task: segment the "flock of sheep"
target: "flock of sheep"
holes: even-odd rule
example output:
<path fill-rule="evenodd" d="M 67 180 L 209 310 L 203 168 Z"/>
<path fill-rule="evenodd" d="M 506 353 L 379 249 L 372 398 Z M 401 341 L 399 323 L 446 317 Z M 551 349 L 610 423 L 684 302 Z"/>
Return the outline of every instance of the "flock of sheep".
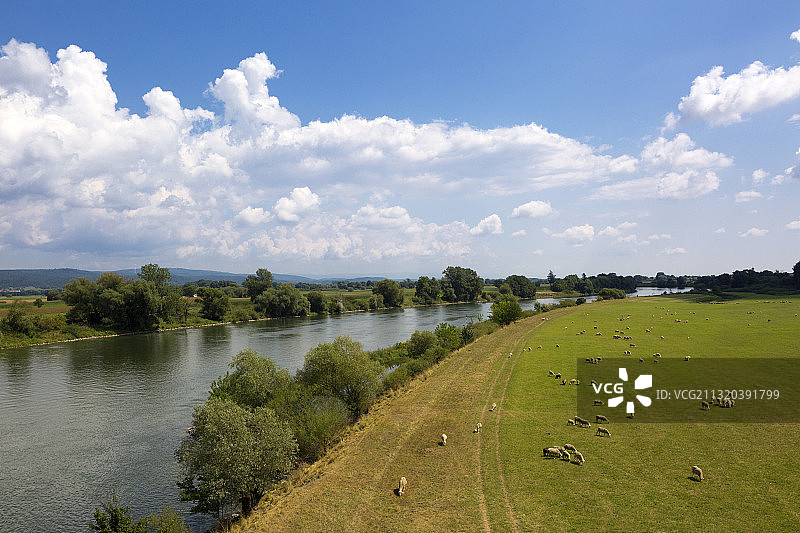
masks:
<path fill-rule="evenodd" d="M 562 446 L 543 447 L 543 458 L 557 458 L 578 465 L 582 465 L 586 462 L 583 455 L 573 444 L 566 444 Z M 548 376 L 561 381 L 561 385 L 580 385 L 580 381 L 576 378 L 569 379 L 562 378 L 561 373 L 548 370 Z M 591 428 L 590 422 L 577 415 L 573 418 L 568 419 L 567 424 L 578 427 Z M 732 399 L 721 399 L 715 398 L 713 403 L 722 407 L 733 407 L 736 402 Z M 692 468 L 692 476 L 698 481 L 703 481 L 704 477 L 701 468 L 695 465 Z M 594 435 L 602 437 L 611 437 L 611 433 L 606 427 L 598 426 Z M 399 481 L 397 495 L 402 496 L 406 489 L 407 479 L 403 475 Z M 614 339 L 633 340 L 632 336 L 624 334 L 623 330 L 615 330 Z M 597 423 L 609 423 L 608 417 L 599 414 L 594 416 Z M 602 357 L 587 357 L 585 361 L 592 364 L 598 364 L 602 361 Z M 439 444 L 444 447 L 447 443 L 447 435 L 442 432 Z M 482 423 L 478 421 L 472 433 L 481 433 Z M 710 406 L 708 402 L 703 401 L 700 409 L 709 410 Z M 661 353 L 653 353 L 653 360 L 655 364 L 661 356 Z M 600 406 L 604 405 L 603 400 L 595 400 L 594 404 Z M 498 406 L 494 402 L 489 410 L 494 412 Z M 632 355 L 631 350 L 624 350 L 623 355 Z M 623 321 L 631 318 L 630 314 L 618 320 Z M 523 348 L 523 352 L 532 351 L 532 347 Z M 684 360 L 689 362 L 692 356 L 686 355 Z M 688 320 L 682 321 L 675 318 L 675 322 L 688 323 Z M 653 327 L 644 329 L 648 333 L 652 332 Z M 586 330 L 581 330 L 577 335 L 585 334 Z M 510 359 L 513 355 L 513 351 L 507 355 Z M 635 343 L 630 343 L 630 347 L 636 347 Z M 542 349 L 542 345 L 538 345 L 536 349 Z M 599 329 L 596 324 L 593 329 Z M 634 418 L 631 413 L 628 418 Z M 670 314 L 668 308 L 665 313 Z M 600 337 L 601 332 L 595 334 Z M 639 358 L 640 363 L 645 361 Z M 592 379 L 591 384 L 596 384 Z M 625 329 L 631 329 L 628 325 Z M 659 336 L 663 340 L 665 336 Z M 558 343 L 554 347 L 559 348 Z"/>

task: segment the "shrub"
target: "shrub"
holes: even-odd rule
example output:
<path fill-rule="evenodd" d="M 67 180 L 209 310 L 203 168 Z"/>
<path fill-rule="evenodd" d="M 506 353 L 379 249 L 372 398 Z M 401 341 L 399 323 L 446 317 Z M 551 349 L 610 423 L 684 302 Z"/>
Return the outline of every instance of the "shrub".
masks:
<path fill-rule="evenodd" d="M 407 343 L 408 355 L 413 358 L 418 358 L 424 354 L 429 349 L 439 343 L 437 335 L 429 331 L 421 331 L 417 330 L 412 335 L 410 339 Z"/>

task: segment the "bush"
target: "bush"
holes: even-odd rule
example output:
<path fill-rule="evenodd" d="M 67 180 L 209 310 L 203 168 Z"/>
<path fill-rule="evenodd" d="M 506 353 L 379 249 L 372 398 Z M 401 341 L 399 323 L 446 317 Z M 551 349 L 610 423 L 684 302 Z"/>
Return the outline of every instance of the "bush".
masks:
<path fill-rule="evenodd" d="M 410 339 L 407 343 L 408 355 L 413 358 L 418 358 L 423 355 L 426 351 L 439 343 L 437 335 L 429 331 L 421 331 L 417 330 L 412 335 Z"/>
<path fill-rule="evenodd" d="M 491 320 L 501 325 L 507 325 L 521 318 L 522 316 L 522 310 L 516 299 L 506 299 L 495 302 L 491 307 Z"/>
<path fill-rule="evenodd" d="M 401 365 L 388 374 L 383 379 L 383 386 L 385 390 L 395 390 L 403 386 L 411 380 L 412 375 L 406 365 Z"/>
<path fill-rule="evenodd" d="M 447 323 L 441 323 L 435 328 L 434 333 L 438 339 L 439 345 L 443 347 L 446 351 L 451 351 L 457 349 L 462 345 L 461 328 Z"/>
<path fill-rule="evenodd" d="M 575 300 L 576 305 L 581 305 L 586 303 L 586 298 L 582 297 L 580 297 Z"/>

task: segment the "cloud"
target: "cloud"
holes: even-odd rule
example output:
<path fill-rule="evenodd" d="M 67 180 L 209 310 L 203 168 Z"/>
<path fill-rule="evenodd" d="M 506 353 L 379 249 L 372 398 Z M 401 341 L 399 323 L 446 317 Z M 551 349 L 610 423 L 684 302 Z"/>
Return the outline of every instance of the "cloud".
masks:
<path fill-rule="evenodd" d="M 497 214 L 493 214 L 483 219 L 474 227 L 469 230 L 472 235 L 493 234 L 502 234 L 502 223 L 500 218 Z"/>
<path fill-rule="evenodd" d="M 240 223 L 246 225 L 253 226 L 267 222 L 272 218 L 271 214 L 260 207 L 256 208 L 249 206 L 247 206 L 236 215 L 235 220 Z"/>
<path fill-rule="evenodd" d="M 679 133 L 672 139 L 659 137 L 644 147 L 641 154 L 641 164 L 647 176 L 601 186 L 592 197 L 598 199 L 634 200 L 645 198 L 670 199 L 690 199 L 710 193 L 719 187 L 720 180 L 714 170 L 731 166 L 733 162 L 731 158 L 722 153 L 709 151 L 703 148 L 697 148 L 695 143 L 686 133 Z"/>
<path fill-rule="evenodd" d="M 800 65 L 784 69 L 783 67 L 771 68 L 756 60 L 739 72 L 726 77 L 722 66 L 715 66 L 704 75 L 698 77 L 693 81 L 689 95 L 682 97 L 678 107 L 683 118 L 703 120 L 711 126 L 723 126 L 741 122 L 750 114 L 769 108 L 794 99 L 800 96 Z M 678 122 L 673 118 L 672 123 Z"/>
<path fill-rule="evenodd" d="M 649 241 L 650 240 L 665 240 L 670 239 L 673 237 L 671 235 L 667 234 L 653 234 L 648 236 Z"/>
<path fill-rule="evenodd" d="M 758 169 L 752 172 L 752 180 L 754 185 L 760 185 L 768 176 L 769 178 L 769 173 L 768 173 L 762 169 Z"/>
<path fill-rule="evenodd" d="M 523 217 L 528 217 L 532 218 L 545 216 L 552 213 L 553 210 L 549 202 L 539 201 L 535 200 L 514 208 L 511 215 L 512 218 Z"/>
<path fill-rule="evenodd" d="M 790 39 L 793 40 L 794 40 L 800 43 L 800 30 L 797 30 L 790 34 Z"/>
<path fill-rule="evenodd" d="M 566 229 L 560 233 L 553 233 L 552 236 L 574 241 L 585 241 L 594 239 L 595 232 L 594 227 L 588 224 L 579 226 L 573 226 Z"/>
<path fill-rule="evenodd" d="M 765 236 L 769 231 L 765 229 L 761 229 L 753 227 L 746 231 L 738 233 L 741 238 L 753 237 L 760 237 Z"/>
<path fill-rule="evenodd" d="M 785 224 L 787 229 L 796 230 L 800 230 L 800 219 L 789 222 L 789 223 Z"/>
<path fill-rule="evenodd" d="M 623 232 L 633 228 L 637 226 L 637 223 L 633 222 L 627 222 L 627 221 L 614 226 L 607 226 L 602 230 L 597 233 L 598 236 L 604 236 L 619 237 Z"/>
<path fill-rule="evenodd" d="M 274 207 L 274 211 L 278 219 L 285 222 L 297 222 L 304 213 L 320 205 L 319 197 L 307 187 L 293 189 L 289 197 L 283 197 L 278 200 Z"/>
<path fill-rule="evenodd" d="M 663 253 L 667 255 L 684 254 L 688 253 L 688 252 L 685 248 L 679 247 L 675 247 L 677 248 L 667 248 L 663 250 Z"/>
<path fill-rule="evenodd" d="M 527 231 L 523 229 L 512 233 L 512 237 L 520 237 L 525 236 L 527 235 Z"/>
<path fill-rule="evenodd" d="M 726 233 L 726 229 L 723 227 L 722 227 L 715 230 L 714 233 L 718 234 L 722 234 Z"/>
<path fill-rule="evenodd" d="M 758 198 L 762 197 L 761 193 L 753 190 L 747 191 L 741 191 L 735 195 L 735 202 L 738 203 L 748 202 Z"/>

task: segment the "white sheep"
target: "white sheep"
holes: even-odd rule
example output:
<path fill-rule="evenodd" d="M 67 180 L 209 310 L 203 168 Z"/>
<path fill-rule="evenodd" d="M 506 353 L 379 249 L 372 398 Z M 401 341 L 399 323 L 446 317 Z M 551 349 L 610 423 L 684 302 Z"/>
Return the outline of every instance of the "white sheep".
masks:
<path fill-rule="evenodd" d="M 482 427 L 482 423 L 480 422 L 479 421 L 476 425 L 474 432 L 475 433 L 479 433 Z"/>
<path fill-rule="evenodd" d="M 685 357 L 685 361 L 690 361 L 691 357 L 690 355 L 686 355 Z"/>
<path fill-rule="evenodd" d="M 584 464 L 585 460 L 582 454 L 576 450 L 573 455 L 574 458 L 576 463 L 580 465 Z"/>
<path fill-rule="evenodd" d="M 696 465 L 692 466 L 692 473 L 698 480 L 699 481 L 703 481 L 704 479 L 703 473 L 701 469 L 697 466 Z"/>
<path fill-rule="evenodd" d="M 574 420 L 570 418 L 569 420 L 568 418 L 567 424 L 570 425 L 575 425 L 575 421 Z"/>
<path fill-rule="evenodd" d="M 398 495 L 401 496 L 404 492 L 406 488 L 407 482 L 406 477 L 402 476 L 399 481 L 398 491 Z"/>
<path fill-rule="evenodd" d="M 611 435 L 609 431 L 605 428 L 601 427 L 597 427 L 596 435 L 610 437 Z"/>
<path fill-rule="evenodd" d="M 596 422 L 601 423 L 609 423 L 609 421 L 606 416 L 600 415 L 596 415 Z"/>
<path fill-rule="evenodd" d="M 710 410 L 710 406 L 708 402 L 706 401 L 702 401 L 701 404 L 701 410 Z"/>
<path fill-rule="evenodd" d="M 576 453 L 577 451 L 576 447 L 574 445 L 570 444 L 565 444 L 564 447 L 564 449 L 573 453 Z"/>
<path fill-rule="evenodd" d="M 496 409 L 497 405 L 496 403 L 493 403 L 490 409 L 490 411 L 494 411 Z"/>
<path fill-rule="evenodd" d="M 604 404 L 603 400 L 594 400 L 594 405 L 596 406 L 600 406 L 604 405 Z"/>
<path fill-rule="evenodd" d="M 446 445 L 447 441 L 447 436 L 444 432 L 441 436 L 441 445 L 444 446 Z"/>
<path fill-rule="evenodd" d="M 553 447 L 547 447 L 543 449 L 543 456 L 546 457 L 560 457 L 561 453 L 557 448 Z"/>

